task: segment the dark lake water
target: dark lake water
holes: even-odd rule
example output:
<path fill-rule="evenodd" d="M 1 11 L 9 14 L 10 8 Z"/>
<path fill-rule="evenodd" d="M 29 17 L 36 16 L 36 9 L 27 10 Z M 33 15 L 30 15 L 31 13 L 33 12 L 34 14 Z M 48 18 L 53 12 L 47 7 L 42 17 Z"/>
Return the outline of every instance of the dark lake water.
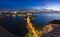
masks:
<path fill-rule="evenodd" d="M 0 21 L 0 25 L 1 25 L 10 32 L 11 32 L 17 35 L 23 35 L 21 37 L 24 35 L 25 35 L 25 34 L 28 30 L 26 28 L 26 24 L 25 17 L 19 16 L 14 17 L 10 16 L 5 16 L 4 15 L 3 20 Z M 49 22 L 53 20 L 60 20 L 60 13 L 41 13 L 37 14 L 31 14 L 33 15 L 30 17 L 34 23 L 35 24 L 39 24 L 43 26 L 44 26 Z M 19 30 L 18 26 L 20 26 L 21 24 L 21 28 Z M 34 20 L 32 17 L 32 16 L 35 16 Z"/>

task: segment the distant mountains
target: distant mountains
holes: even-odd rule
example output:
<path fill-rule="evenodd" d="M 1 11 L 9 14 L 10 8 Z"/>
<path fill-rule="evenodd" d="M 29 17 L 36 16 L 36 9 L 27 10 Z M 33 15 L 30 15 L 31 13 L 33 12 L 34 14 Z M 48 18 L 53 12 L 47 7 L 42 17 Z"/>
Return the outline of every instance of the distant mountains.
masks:
<path fill-rule="evenodd" d="M 1 13 L 1 11 L 8 12 L 15 12 L 13 11 L 20 12 L 60 12 L 60 11 L 49 9 L 20 9 L 14 10 L 6 9 L 2 9 L 4 10 L 0 10 Z"/>

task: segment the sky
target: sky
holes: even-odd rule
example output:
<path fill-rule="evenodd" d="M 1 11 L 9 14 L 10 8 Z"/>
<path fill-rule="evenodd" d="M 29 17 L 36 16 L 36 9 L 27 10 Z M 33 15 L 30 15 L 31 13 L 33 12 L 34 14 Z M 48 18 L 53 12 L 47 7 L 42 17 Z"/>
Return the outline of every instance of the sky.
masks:
<path fill-rule="evenodd" d="M 10 9 L 14 10 L 19 9 L 39 9 L 43 8 L 56 10 L 60 10 L 60 0 L 0 0 L 0 10 L 3 9 Z"/>

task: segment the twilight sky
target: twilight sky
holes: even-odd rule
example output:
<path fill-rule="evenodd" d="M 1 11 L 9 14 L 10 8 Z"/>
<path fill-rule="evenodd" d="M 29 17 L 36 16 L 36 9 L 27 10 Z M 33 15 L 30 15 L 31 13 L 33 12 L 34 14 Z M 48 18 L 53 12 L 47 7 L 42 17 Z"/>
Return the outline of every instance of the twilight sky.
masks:
<path fill-rule="evenodd" d="M 3 9 L 16 9 L 14 10 L 19 9 L 28 9 L 26 8 L 31 9 L 39 9 L 44 8 L 49 9 L 60 10 L 60 0 L 0 0 L 0 10 Z"/>

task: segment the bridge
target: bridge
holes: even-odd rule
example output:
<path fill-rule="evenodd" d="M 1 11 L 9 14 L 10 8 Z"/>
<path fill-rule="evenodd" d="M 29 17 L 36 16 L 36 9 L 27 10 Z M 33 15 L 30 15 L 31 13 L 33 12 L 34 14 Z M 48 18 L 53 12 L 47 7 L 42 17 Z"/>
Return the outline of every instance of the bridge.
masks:
<path fill-rule="evenodd" d="M 5 28 L 9 30 L 9 28 L 12 28 L 10 30 L 13 32 L 15 31 L 13 29 L 16 28 L 16 25 L 17 25 L 17 21 L 21 24 L 21 23 L 24 23 L 25 24 L 24 18 L 23 17 L 27 16 L 27 13 L 29 13 L 29 16 L 31 16 L 30 18 L 31 18 L 34 24 L 39 24 L 44 26 L 49 23 L 47 23 L 54 20 L 60 20 L 60 12 L 59 11 L 57 12 L 57 11 L 54 11 L 54 12 L 36 12 L 36 13 L 34 13 L 32 12 L 32 13 L 26 12 L 26 13 L 23 12 L 23 13 L 21 12 L 19 13 L 19 12 L 14 12 L 12 13 L 12 12 L 2 12 L 0 13 L 0 19 L 2 19 L 4 21 L 2 22 L 2 26 L 4 26 Z M 22 15 L 23 17 L 21 18 Z M 11 19 L 13 19 L 11 20 Z M 20 20 L 22 20 L 20 21 Z M 7 22 L 9 22 L 7 23 Z M 14 22 L 16 22 L 14 23 Z M 8 28 L 8 27 L 10 27 Z M 19 16 L 19 17 L 18 17 Z M 24 21 L 24 22 L 23 21 Z M 12 30 L 11 30 L 12 29 Z M 17 33 L 17 32 L 16 32 Z M 19 33 L 19 32 L 18 32 Z"/>
<path fill-rule="evenodd" d="M 44 12 L 34 12 L 36 13 L 32 12 L 1 12 L 0 15 L 0 17 L 6 16 L 10 16 L 14 17 L 19 16 L 27 16 L 27 13 L 29 13 L 30 16 L 33 16 L 31 18 L 35 17 L 33 18 L 38 17 L 35 19 L 35 23 L 36 22 L 46 25 L 47 23 L 53 20 L 60 20 L 60 11 L 58 11 L 46 12 L 42 11 Z M 37 20 L 38 20 L 39 21 L 37 21 Z"/>

